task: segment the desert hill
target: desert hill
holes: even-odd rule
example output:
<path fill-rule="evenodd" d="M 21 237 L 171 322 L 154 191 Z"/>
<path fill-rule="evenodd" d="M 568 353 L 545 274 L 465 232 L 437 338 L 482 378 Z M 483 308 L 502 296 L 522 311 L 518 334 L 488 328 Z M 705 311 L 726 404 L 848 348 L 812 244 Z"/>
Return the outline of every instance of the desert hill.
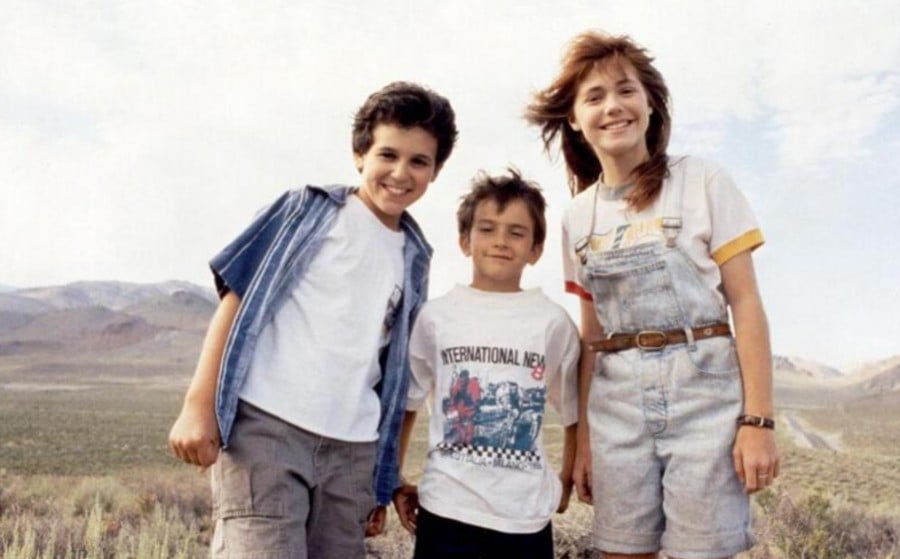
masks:
<path fill-rule="evenodd" d="M 44 375 L 58 381 L 65 371 L 91 371 L 107 376 L 131 377 L 137 374 L 164 374 L 182 376 L 196 360 L 203 334 L 216 305 L 216 297 L 213 291 L 185 282 L 170 281 L 156 284 L 136 284 L 121 282 L 79 282 L 61 286 L 22 289 L 0 294 L 0 356 L 5 356 L 6 370 L 29 375 Z"/>
<path fill-rule="evenodd" d="M 71 284 L 0 292 L 0 353 L 9 364 L 5 370 L 40 372 L 52 370 L 62 375 L 69 364 L 79 363 L 78 370 L 99 370 L 132 377 L 142 371 L 188 377 L 199 352 L 205 330 L 217 304 L 217 297 L 212 290 L 182 281 L 142 284 L 109 281 L 105 282 L 76 282 Z M 900 391 L 900 355 L 867 365 L 851 372 L 844 372 L 807 358 L 777 355 L 773 359 L 776 402 L 779 407 L 799 409 L 824 406 Z"/>

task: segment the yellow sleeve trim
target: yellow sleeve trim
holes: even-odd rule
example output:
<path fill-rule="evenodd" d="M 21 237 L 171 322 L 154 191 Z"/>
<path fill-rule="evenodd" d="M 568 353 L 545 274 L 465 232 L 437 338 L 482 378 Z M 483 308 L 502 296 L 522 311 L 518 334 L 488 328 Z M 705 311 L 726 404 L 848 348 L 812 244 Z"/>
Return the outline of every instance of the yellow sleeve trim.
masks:
<path fill-rule="evenodd" d="M 726 262 L 735 256 L 745 251 L 752 251 L 764 243 L 763 235 L 759 229 L 753 229 L 730 241 L 722 246 L 712 253 L 712 257 L 718 266 L 722 266 Z"/>

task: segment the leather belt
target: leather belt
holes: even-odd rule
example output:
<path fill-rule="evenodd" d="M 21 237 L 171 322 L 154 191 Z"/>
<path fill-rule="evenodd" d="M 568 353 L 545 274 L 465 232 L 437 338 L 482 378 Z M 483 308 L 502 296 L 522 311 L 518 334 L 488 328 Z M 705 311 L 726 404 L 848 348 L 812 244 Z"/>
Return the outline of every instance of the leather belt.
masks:
<path fill-rule="evenodd" d="M 615 334 L 608 338 L 593 341 L 588 343 L 588 347 L 594 352 L 615 352 L 635 348 L 645 351 L 659 351 L 668 345 L 685 343 L 689 340 L 684 329 L 675 329 L 670 331 L 646 330 L 631 334 Z M 728 323 L 720 323 L 691 329 L 694 340 L 698 340 L 720 336 L 730 336 L 732 332 Z"/>

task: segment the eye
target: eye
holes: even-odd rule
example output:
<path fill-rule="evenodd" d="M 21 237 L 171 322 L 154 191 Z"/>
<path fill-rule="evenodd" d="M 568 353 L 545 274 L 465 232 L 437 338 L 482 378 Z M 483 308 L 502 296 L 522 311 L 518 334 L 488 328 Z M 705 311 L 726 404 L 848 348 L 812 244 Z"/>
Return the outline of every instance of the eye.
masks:
<path fill-rule="evenodd" d="M 416 166 L 421 167 L 425 167 L 430 166 L 430 162 L 428 159 L 422 158 L 413 158 L 412 163 Z"/>
<path fill-rule="evenodd" d="M 396 154 L 392 152 L 380 152 L 379 155 L 380 158 L 386 160 L 392 160 L 396 159 Z"/>

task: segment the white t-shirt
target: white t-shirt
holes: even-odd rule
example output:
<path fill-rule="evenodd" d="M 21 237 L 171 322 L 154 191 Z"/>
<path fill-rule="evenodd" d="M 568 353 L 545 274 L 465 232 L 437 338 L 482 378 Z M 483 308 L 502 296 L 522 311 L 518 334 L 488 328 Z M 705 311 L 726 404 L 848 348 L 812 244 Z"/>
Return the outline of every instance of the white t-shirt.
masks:
<path fill-rule="evenodd" d="M 764 242 L 753 213 L 745 197 L 727 174 L 713 163 L 694 157 L 670 157 L 670 175 L 664 182 L 660 194 L 648 208 L 638 213 L 628 210 L 624 197 L 631 185 L 611 189 L 599 182 L 578 194 L 570 201 L 563 218 L 563 255 L 566 290 L 590 300 L 590 294 L 581 283 L 578 273 L 582 261 L 575 251 L 587 241 L 592 252 L 628 247 L 649 242 L 665 242 L 662 230 L 662 217 L 682 217 L 682 227 L 676 241 L 696 265 L 702 280 L 725 302 L 721 284 L 720 266 L 739 253 L 757 248 Z M 595 215 L 591 232 L 592 214 Z"/>
<path fill-rule="evenodd" d="M 577 367 L 580 345 L 577 329 L 564 309 L 547 298 L 539 289 L 508 293 L 487 292 L 457 285 L 450 292 L 425 304 L 413 328 L 410 341 L 411 379 L 407 409 L 416 410 L 432 394 L 428 457 L 419 491 L 420 504 L 432 513 L 458 521 L 508 533 L 534 533 L 544 528 L 558 505 L 562 489 L 558 476 L 546 462 L 540 436 L 547 400 L 559 411 L 564 426 L 577 422 Z"/>
<path fill-rule="evenodd" d="M 374 389 L 381 377 L 379 353 L 389 339 L 389 333 L 402 292 L 404 264 L 403 259 L 404 234 L 385 227 L 357 196 L 350 196 L 304 276 L 271 321 L 261 331 L 246 381 L 240 392 L 240 398 L 294 425 L 323 436 L 346 441 L 375 441 L 381 412 L 379 396 Z"/>

